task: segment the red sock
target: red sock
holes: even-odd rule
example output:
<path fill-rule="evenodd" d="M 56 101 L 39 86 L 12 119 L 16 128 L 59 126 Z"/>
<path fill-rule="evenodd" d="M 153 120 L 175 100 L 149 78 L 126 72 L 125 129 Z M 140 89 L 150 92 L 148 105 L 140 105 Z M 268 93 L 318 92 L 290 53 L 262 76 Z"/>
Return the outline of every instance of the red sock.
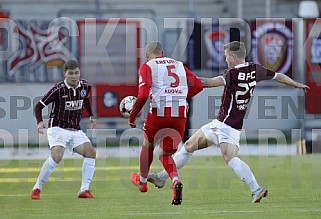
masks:
<path fill-rule="evenodd" d="M 167 155 L 163 155 L 159 157 L 160 160 L 164 168 L 168 174 L 171 179 L 173 179 L 173 177 L 178 177 L 178 175 L 176 165 L 172 157 L 173 156 Z"/>
<path fill-rule="evenodd" d="M 148 173 L 150 168 L 150 166 L 153 160 L 153 152 L 154 148 L 152 147 L 147 147 L 144 145 L 143 144 L 142 149 L 140 155 L 140 174 L 143 178 L 147 178 L 148 177 Z"/>

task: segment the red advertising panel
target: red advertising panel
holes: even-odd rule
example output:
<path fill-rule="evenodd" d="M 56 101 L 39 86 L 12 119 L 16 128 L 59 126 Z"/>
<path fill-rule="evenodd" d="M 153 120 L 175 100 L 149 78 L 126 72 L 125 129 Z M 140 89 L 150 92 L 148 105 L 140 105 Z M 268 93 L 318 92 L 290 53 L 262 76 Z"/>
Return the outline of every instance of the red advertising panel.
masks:
<path fill-rule="evenodd" d="M 321 19 L 308 19 L 305 21 L 306 33 L 306 42 L 305 40 L 306 50 L 305 70 L 306 72 L 306 84 L 311 88 L 306 94 L 306 109 L 307 113 L 317 114 L 321 113 L 321 109 L 320 105 L 321 101 L 321 67 L 320 69 L 321 61 L 321 35 L 320 37 L 321 29 Z"/>
<path fill-rule="evenodd" d="M 138 86 L 136 85 L 132 85 L 122 84 L 118 85 L 102 84 L 96 84 L 96 88 L 97 116 L 100 117 L 122 117 L 122 116 L 119 111 L 119 104 L 122 99 L 126 96 L 137 96 L 138 94 Z"/>

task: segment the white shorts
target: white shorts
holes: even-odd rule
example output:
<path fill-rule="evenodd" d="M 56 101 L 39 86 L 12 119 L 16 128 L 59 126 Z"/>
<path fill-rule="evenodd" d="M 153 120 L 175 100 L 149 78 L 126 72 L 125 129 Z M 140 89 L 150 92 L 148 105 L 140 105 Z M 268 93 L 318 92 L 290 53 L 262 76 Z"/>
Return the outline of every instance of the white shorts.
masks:
<path fill-rule="evenodd" d="M 90 141 L 86 134 L 81 130 L 71 131 L 73 130 L 68 130 L 58 127 L 52 127 L 47 129 L 47 136 L 49 143 L 50 149 L 54 146 L 63 146 L 64 148 L 68 147 L 67 150 L 68 148 L 71 152 L 76 147 Z"/>
<path fill-rule="evenodd" d="M 219 144 L 224 142 L 229 143 L 235 145 L 239 148 L 239 143 L 241 131 L 239 131 L 226 124 L 221 122 L 216 119 L 211 122 L 205 125 L 201 128 L 204 133 L 206 138 L 211 142 L 214 144 L 219 146 Z"/>

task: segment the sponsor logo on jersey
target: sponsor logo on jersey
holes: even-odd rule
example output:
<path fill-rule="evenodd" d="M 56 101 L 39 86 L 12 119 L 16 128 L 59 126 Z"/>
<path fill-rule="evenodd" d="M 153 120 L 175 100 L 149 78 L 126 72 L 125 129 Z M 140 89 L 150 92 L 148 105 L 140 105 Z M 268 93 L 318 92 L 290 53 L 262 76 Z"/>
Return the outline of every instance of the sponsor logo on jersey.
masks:
<path fill-rule="evenodd" d="M 66 101 L 65 104 L 65 110 L 78 110 L 82 109 L 83 105 L 83 100 L 76 100 L 72 101 Z"/>
<path fill-rule="evenodd" d="M 237 105 L 238 110 L 246 110 L 247 108 L 247 104 L 239 104 L 241 105 Z"/>

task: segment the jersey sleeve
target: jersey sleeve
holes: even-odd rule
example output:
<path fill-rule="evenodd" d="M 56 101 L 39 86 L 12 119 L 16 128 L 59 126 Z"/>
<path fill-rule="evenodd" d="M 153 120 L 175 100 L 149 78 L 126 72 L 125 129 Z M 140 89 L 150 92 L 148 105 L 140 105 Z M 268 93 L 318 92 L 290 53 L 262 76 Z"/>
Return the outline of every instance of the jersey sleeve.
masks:
<path fill-rule="evenodd" d="M 185 66 L 184 67 L 186 74 L 188 86 L 188 90 L 187 99 L 188 99 L 194 96 L 203 90 L 203 87 L 199 79 Z"/>
<path fill-rule="evenodd" d="M 149 97 L 150 88 L 152 83 L 152 76 L 150 67 L 146 64 L 146 63 L 142 65 L 139 70 L 139 81 L 138 96 L 132 110 L 130 114 L 129 121 L 130 123 L 134 123 L 135 121 L 137 116 L 145 104 Z"/>
<path fill-rule="evenodd" d="M 257 64 L 256 65 L 256 77 L 258 82 L 264 80 L 270 80 L 274 78 L 276 74 L 276 72 L 267 68 L 264 67 L 264 66 Z"/>
<path fill-rule="evenodd" d="M 47 106 L 48 105 L 52 102 L 58 97 L 59 93 L 59 88 L 55 87 L 53 88 L 46 94 L 44 96 L 40 101 L 40 102 L 43 106 Z"/>
<path fill-rule="evenodd" d="M 90 96 L 90 94 L 92 86 L 90 85 L 88 85 L 87 92 L 87 93 L 85 97 L 85 99 L 89 98 Z"/>
<path fill-rule="evenodd" d="M 231 69 L 226 69 L 228 70 L 225 70 L 222 76 L 225 82 L 224 81 L 225 85 L 225 86 L 229 86 L 232 82 L 232 78 Z"/>
<path fill-rule="evenodd" d="M 139 70 L 139 89 L 142 86 L 146 85 L 151 86 L 152 82 L 152 76 L 151 69 L 146 63 L 142 65 Z"/>

